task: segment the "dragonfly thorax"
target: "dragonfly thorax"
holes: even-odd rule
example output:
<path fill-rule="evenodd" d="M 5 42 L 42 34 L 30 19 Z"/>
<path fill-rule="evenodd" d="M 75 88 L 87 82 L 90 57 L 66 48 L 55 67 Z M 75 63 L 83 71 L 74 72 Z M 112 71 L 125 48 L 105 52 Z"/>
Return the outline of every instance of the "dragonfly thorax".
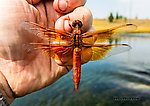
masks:
<path fill-rule="evenodd" d="M 74 20 L 72 24 L 73 28 L 73 32 L 72 30 L 73 36 L 72 34 L 73 38 L 74 45 L 75 49 L 77 47 L 81 47 L 82 43 L 82 34 L 80 33 L 82 33 L 81 29 L 82 25 L 82 22 L 78 20 L 75 20 L 75 22 Z"/>
<path fill-rule="evenodd" d="M 80 34 L 75 34 L 73 35 L 74 41 L 74 47 L 79 47 L 79 49 L 82 45 L 82 35 Z"/>

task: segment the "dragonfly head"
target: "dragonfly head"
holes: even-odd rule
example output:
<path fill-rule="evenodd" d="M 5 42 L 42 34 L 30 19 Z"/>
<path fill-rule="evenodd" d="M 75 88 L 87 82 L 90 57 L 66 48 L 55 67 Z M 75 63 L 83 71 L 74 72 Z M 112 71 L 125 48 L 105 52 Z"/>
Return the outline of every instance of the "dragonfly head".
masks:
<path fill-rule="evenodd" d="M 72 25 L 75 29 L 77 26 L 81 28 L 83 25 L 81 21 L 80 20 L 76 20 L 72 22 Z"/>

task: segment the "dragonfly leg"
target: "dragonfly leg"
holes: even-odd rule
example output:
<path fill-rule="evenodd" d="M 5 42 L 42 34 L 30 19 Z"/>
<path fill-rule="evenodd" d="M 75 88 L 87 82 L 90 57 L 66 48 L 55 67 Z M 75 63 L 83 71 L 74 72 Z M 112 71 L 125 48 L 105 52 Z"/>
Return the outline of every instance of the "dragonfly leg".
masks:
<path fill-rule="evenodd" d="M 69 69 L 68 66 L 65 66 L 66 69 L 69 73 Z"/>
<path fill-rule="evenodd" d="M 65 21 L 68 20 L 68 22 L 70 22 L 70 17 L 69 16 L 63 19 L 63 29 L 65 32 Z M 71 24 L 69 23 L 70 29 L 71 28 L 72 28 Z"/>

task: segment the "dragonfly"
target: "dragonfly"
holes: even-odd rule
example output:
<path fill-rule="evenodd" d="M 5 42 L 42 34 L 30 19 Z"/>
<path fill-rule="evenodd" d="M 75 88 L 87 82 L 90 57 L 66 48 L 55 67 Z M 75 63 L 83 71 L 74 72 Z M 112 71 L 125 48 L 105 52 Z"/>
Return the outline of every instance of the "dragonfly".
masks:
<path fill-rule="evenodd" d="M 83 25 L 81 21 L 79 20 L 74 20 L 71 25 L 72 29 L 72 33 L 52 28 L 48 28 L 39 24 L 33 22 L 27 21 L 25 22 L 27 23 L 31 25 L 32 25 L 32 30 L 37 30 L 39 34 L 40 32 L 40 38 L 42 35 L 42 38 L 47 40 L 47 42 L 33 42 L 28 44 L 33 45 L 34 45 L 38 48 L 43 50 L 48 56 L 48 57 L 53 58 L 56 60 L 60 60 L 62 63 L 66 68 L 68 70 L 67 66 L 69 65 L 67 62 L 68 60 L 71 66 L 73 63 L 73 78 L 76 92 L 77 90 L 78 92 L 81 76 L 81 64 L 86 63 L 89 61 L 93 61 L 100 60 L 112 55 L 127 51 L 131 48 L 128 44 L 113 44 L 107 43 L 111 40 L 116 38 L 118 36 L 114 34 L 120 32 L 124 29 L 127 31 L 130 29 L 134 29 L 136 26 L 132 24 L 124 24 L 110 28 L 101 30 L 99 30 L 88 32 L 83 33 L 81 29 Z"/>

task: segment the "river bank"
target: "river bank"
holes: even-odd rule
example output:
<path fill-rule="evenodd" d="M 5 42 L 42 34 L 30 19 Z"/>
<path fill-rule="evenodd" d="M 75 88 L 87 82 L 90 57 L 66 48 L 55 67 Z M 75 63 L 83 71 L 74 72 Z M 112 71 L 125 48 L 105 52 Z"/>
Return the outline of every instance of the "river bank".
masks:
<path fill-rule="evenodd" d="M 95 28 L 98 30 L 108 28 L 119 25 L 127 23 L 131 23 L 136 25 L 137 27 L 137 29 L 131 33 L 150 33 L 150 19 L 132 19 L 126 20 L 122 19 L 118 20 L 113 20 L 115 21 L 111 23 L 106 19 L 94 19 L 93 22 L 94 29 Z"/>

